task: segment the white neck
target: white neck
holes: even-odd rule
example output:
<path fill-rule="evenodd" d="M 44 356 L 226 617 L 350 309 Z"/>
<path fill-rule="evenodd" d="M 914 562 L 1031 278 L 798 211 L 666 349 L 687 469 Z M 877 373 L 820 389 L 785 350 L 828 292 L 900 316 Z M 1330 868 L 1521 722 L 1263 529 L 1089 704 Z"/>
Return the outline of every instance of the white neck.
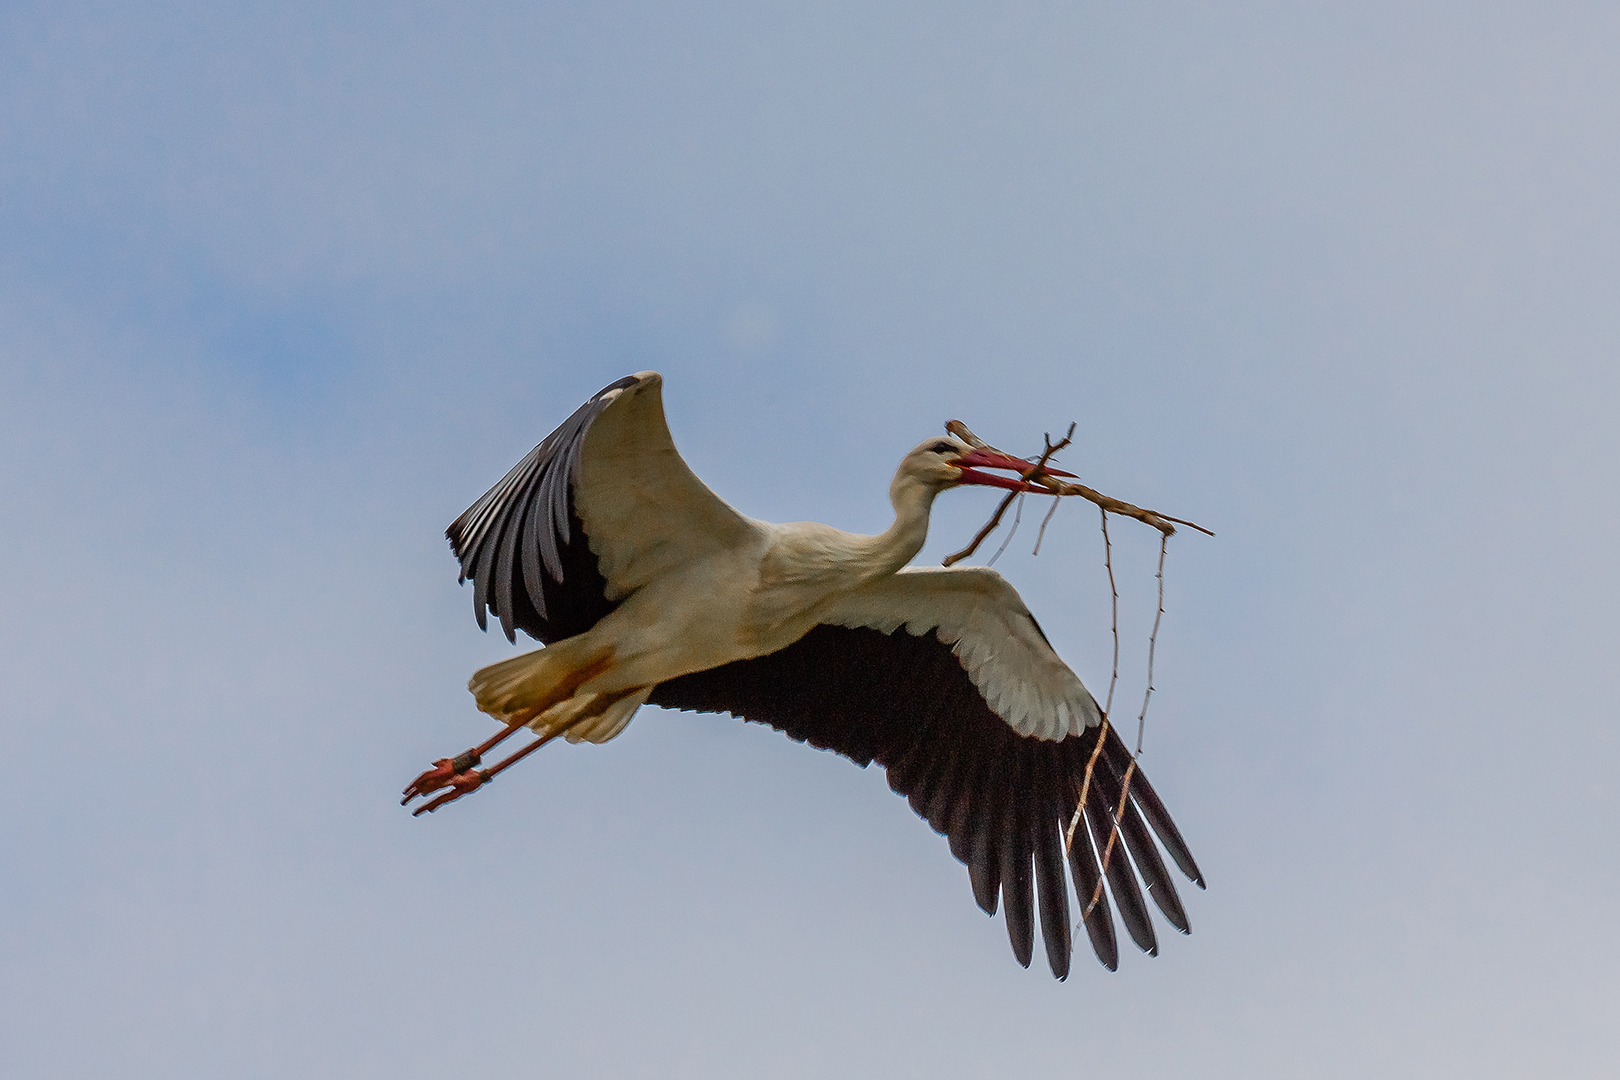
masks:
<path fill-rule="evenodd" d="M 910 562 L 921 550 L 926 540 L 932 503 L 938 493 L 936 489 L 912 477 L 899 475 L 891 485 L 890 495 L 896 514 L 895 522 L 882 534 L 861 538 L 857 559 L 858 571 L 863 581 L 891 575 Z"/>

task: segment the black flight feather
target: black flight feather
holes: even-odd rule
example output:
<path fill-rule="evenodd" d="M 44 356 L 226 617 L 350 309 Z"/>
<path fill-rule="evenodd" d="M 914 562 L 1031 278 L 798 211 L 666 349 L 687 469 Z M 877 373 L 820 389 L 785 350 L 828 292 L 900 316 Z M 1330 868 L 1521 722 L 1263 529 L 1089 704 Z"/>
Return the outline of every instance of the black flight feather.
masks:
<path fill-rule="evenodd" d="M 776 727 L 795 739 L 839 753 L 863 765 L 876 760 L 884 766 L 890 785 L 936 828 L 946 833 L 952 853 L 967 865 L 975 899 L 983 909 L 1006 919 L 1015 956 L 1026 965 L 1032 956 L 1036 899 L 1049 963 L 1062 978 L 1071 947 L 1064 861 L 1084 906 L 1101 876 L 1098 862 L 1129 755 L 1115 736 L 1106 740 L 1093 775 L 1086 816 L 1065 861 L 1062 844 L 1098 728 L 1055 741 L 1021 736 L 990 708 L 949 645 L 936 635 L 822 625 L 775 653 L 676 678 L 654 688 L 649 701 L 668 708 L 728 713 Z M 1112 913 L 1116 905 L 1133 940 L 1151 954 L 1157 943 L 1136 873 L 1143 872 L 1155 901 L 1178 930 L 1186 918 L 1158 857 L 1148 825 L 1183 869 L 1197 870 L 1161 804 L 1139 770 L 1132 779 L 1131 803 L 1141 796 L 1141 817 L 1130 806 L 1107 871 L 1108 888 L 1084 924 L 1094 951 L 1105 966 L 1116 969 L 1119 957 Z"/>

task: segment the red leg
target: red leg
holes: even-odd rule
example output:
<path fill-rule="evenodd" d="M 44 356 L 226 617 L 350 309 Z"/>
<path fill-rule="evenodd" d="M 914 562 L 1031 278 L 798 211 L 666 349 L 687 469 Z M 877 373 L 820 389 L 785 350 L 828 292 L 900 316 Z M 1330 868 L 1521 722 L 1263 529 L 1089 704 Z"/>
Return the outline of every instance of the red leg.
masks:
<path fill-rule="evenodd" d="M 433 768 L 423 773 L 404 789 L 401 805 L 406 805 L 414 798 L 420 795 L 424 796 L 443 787 L 455 785 L 458 777 L 464 776 L 481 764 L 482 755 L 515 733 L 522 725 L 513 723 L 478 746 L 470 749 L 457 757 L 436 760 Z"/>
<path fill-rule="evenodd" d="M 480 752 L 496 745 L 522 725 L 513 725 L 504 732 L 456 759 L 441 759 L 434 770 L 424 774 L 408 789 L 402 805 L 416 794 L 424 794 L 442 787 L 452 788 L 413 811 L 413 816 L 431 812 L 483 786 L 498 774 L 561 735 L 580 721 L 576 721 L 547 733 L 488 769 L 475 769 Z M 431 787 L 415 790 L 429 776 L 436 780 Z M 459 762 L 464 766 L 449 771 Z M 438 779 L 442 770 L 445 778 Z"/>

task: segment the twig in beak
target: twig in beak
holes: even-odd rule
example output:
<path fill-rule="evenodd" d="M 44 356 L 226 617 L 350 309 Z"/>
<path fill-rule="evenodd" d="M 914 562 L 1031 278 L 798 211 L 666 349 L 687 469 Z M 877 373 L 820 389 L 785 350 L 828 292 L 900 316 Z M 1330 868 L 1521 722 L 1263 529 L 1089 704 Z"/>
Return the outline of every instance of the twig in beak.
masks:
<path fill-rule="evenodd" d="M 1008 507 L 1022 492 L 1010 490 L 988 523 L 983 527 L 966 548 L 945 557 L 941 565 L 949 567 L 971 556 L 989 534 L 997 528 Z M 1052 443 L 1048 434 L 1044 436 L 1046 447 L 1038 460 L 1019 478 L 1026 483 L 1038 483 L 1049 487 L 1053 478 L 1045 476 L 1045 466 L 1053 455 L 1071 443 L 1075 424 L 1071 423 L 1065 436 L 1057 444 Z M 975 448 L 1002 453 L 979 439 L 961 421 L 953 420 L 946 423 L 947 430 Z"/>
<path fill-rule="evenodd" d="M 1176 525 L 1183 525 L 1210 536 L 1215 535 L 1212 531 L 1193 522 L 1139 507 L 1105 495 L 1085 485 L 1055 478 L 1038 468 L 1025 476 L 1026 481 L 1045 488 L 1054 495 L 1083 497 L 1106 511 L 1141 521 L 1157 529 L 1165 536 L 1174 535 Z M 1004 454 L 979 438 L 959 420 L 951 420 L 946 425 L 946 430 L 975 448 Z M 1005 500 L 992 521 L 965 551 L 949 557 L 944 564 L 948 566 L 968 556 L 996 526 L 1010 499 Z M 1045 458 L 1069 442 L 1067 435 L 1055 448 L 1049 446 L 1049 453 L 1044 455 L 1040 464 L 1044 465 Z"/>

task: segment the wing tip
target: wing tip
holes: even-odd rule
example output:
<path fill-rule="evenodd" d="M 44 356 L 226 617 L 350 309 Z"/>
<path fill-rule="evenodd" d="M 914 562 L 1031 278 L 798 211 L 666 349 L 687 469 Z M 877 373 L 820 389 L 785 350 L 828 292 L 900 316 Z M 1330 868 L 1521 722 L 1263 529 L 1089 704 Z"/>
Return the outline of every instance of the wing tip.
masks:
<path fill-rule="evenodd" d="M 610 401 L 617 398 L 622 392 L 648 389 L 659 390 L 664 380 L 659 372 L 648 370 L 634 373 L 618 379 L 604 387 L 593 396 L 592 402 Z"/>
<path fill-rule="evenodd" d="M 1028 938 L 1016 938 L 1011 942 L 1015 958 L 1022 968 L 1028 969 L 1031 965 L 1033 958 L 1033 940 L 1032 935 Z M 1012 928 L 1012 924 L 1009 924 L 1009 934 L 1020 932 Z M 1028 947 L 1023 946 L 1025 941 L 1029 942 Z"/>
<path fill-rule="evenodd" d="M 992 874 L 984 859 L 968 864 L 970 880 L 976 903 L 985 914 L 992 917 L 997 913 L 999 906 L 999 878 Z"/>

